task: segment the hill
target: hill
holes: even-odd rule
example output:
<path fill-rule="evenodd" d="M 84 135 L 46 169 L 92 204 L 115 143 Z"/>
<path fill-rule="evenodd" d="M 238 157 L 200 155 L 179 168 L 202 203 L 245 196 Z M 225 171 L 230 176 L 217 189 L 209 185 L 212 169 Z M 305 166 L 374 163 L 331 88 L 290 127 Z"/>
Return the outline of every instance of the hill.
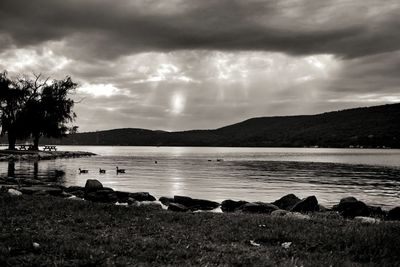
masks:
<path fill-rule="evenodd" d="M 235 124 L 212 130 L 196 130 L 176 132 L 170 132 L 128 128 L 75 134 L 61 140 L 43 140 L 43 143 L 74 145 L 130 145 L 173 146 L 237 146 L 284 147 L 307 147 L 311 146 L 328 147 L 385 147 L 400 148 L 400 103 L 386 105 L 351 109 L 314 115 L 265 117 L 254 118 Z"/>
<path fill-rule="evenodd" d="M 197 130 L 176 132 L 156 131 L 132 128 L 126 128 L 94 132 L 78 133 L 62 139 L 42 139 L 40 144 L 69 145 L 98 145 L 163 146 L 224 146 L 277 147 L 367 147 L 383 147 L 400 148 L 400 103 L 387 105 L 350 109 L 313 115 L 265 117 L 249 119 L 235 124 L 212 130 Z M 7 139 L 4 135 L 0 139 L 0 143 L 7 143 Z"/>

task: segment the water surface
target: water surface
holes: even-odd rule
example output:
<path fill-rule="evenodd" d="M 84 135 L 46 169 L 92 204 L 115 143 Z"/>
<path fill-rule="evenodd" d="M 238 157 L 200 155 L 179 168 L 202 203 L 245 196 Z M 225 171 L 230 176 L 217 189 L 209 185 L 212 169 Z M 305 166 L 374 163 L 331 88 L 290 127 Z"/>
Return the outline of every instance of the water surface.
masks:
<path fill-rule="evenodd" d="M 98 156 L 87 158 L 62 159 L 38 162 L 16 162 L 13 175 L 20 177 L 30 177 L 59 176 L 61 170 L 65 172 L 64 176 L 58 178 L 66 185 L 84 185 L 86 179 L 93 178 L 98 179 L 106 186 L 125 191 L 146 191 L 158 197 L 162 196 L 185 195 L 219 201 L 226 199 L 240 199 L 250 201 L 273 201 L 288 193 L 293 193 L 301 197 L 315 195 L 322 204 L 330 206 L 338 202 L 344 196 L 354 196 L 370 204 L 380 205 L 389 208 L 400 204 L 400 150 L 295 148 L 231 148 L 209 147 L 130 147 L 108 146 L 59 146 L 60 150 L 77 150 L 95 152 Z M 8 163 L 0 162 L 0 176 L 10 175 Z M 116 174 L 116 166 L 126 169 L 126 174 Z M 88 169 L 90 174 L 78 174 L 78 168 Z M 107 174 L 99 174 L 99 168 L 106 169 Z"/>

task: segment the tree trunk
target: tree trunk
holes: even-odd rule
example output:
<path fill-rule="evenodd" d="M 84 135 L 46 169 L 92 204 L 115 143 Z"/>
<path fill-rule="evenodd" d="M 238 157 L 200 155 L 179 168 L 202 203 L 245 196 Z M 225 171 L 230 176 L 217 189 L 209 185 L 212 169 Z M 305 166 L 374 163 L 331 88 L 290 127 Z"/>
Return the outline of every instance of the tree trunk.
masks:
<path fill-rule="evenodd" d="M 16 145 L 16 133 L 15 135 L 14 131 L 8 131 L 8 141 L 9 145 L 8 149 L 11 150 L 16 150 L 15 143 Z"/>
<path fill-rule="evenodd" d="M 40 136 L 39 135 L 35 135 L 33 139 L 33 146 L 32 150 L 37 151 L 39 150 L 39 140 Z"/>

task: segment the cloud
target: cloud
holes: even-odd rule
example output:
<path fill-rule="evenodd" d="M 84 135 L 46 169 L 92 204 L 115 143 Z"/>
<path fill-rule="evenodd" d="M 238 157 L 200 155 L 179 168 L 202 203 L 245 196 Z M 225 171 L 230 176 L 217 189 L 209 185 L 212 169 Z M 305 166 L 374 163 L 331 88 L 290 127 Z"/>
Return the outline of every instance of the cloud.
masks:
<path fill-rule="evenodd" d="M 331 54 L 351 58 L 397 50 L 400 46 L 400 36 L 396 34 L 400 24 L 400 3 L 396 0 L 381 1 L 377 0 L 355 1 L 335 0 L 321 1 L 317 0 L 311 1 L 292 0 L 274 1 L 203 0 L 169 1 L 133 1 L 123 0 L 117 1 L 74 0 L 64 1 L 42 0 L 33 1 L 11 0 L 2 0 L 0 12 L 0 33 L 11 38 L 14 45 L 18 47 L 24 47 L 52 41 L 64 41 L 65 51 L 69 57 L 107 59 L 145 51 L 170 51 L 186 49 L 212 50 L 275 51 L 296 55 L 313 54 Z"/>
<path fill-rule="evenodd" d="M 63 1 L 45 0 L 25 1 L 19 0 L 0 0 L 0 70 L 7 69 L 12 75 L 38 73 L 58 79 L 69 75 L 81 85 L 73 97 L 82 101 L 75 106 L 81 131 L 128 127 L 173 130 L 183 130 L 197 128 L 215 128 L 256 116 L 309 114 L 366 105 L 399 102 L 400 37 L 397 33 L 400 23 L 400 4 L 398 0 L 370 0 L 358 1 L 336 0 L 288 0 L 272 1 L 250 0 L 246 1 L 232 0 L 154 0 L 138 1 L 74 0 Z"/>

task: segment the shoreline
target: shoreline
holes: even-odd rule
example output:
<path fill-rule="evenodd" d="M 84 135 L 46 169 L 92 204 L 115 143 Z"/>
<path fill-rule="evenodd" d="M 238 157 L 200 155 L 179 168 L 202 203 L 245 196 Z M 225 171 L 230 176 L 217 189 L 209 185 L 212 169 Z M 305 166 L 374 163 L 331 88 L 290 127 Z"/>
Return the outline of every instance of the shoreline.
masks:
<path fill-rule="evenodd" d="M 300 199 L 291 193 L 271 203 L 226 200 L 220 203 L 203 199 L 196 199 L 185 196 L 161 197 L 157 199 L 147 192 L 124 192 L 105 187 L 97 180 L 87 180 L 85 186 L 73 186 L 65 187 L 56 182 L 49 180 L 0 178 L 0 266 L 74 266 L 78 265 L 99 266 L 220 266 L 337 266 L 394 266 L 400 264 L 400 206 L 389 212 L 368 205 L 351 197 L 342 199 L 333 210 L 322 207 L 314 196 Z M 216 208 L 221 208 L 222 212 L 211 212 Z"/>
<path fill-rule="evenodd" d="M 159 205 L 165 209 L 180 212 L 214 211 L 226 213 L 238 212 L 247 213 L 254 213 L 271 214 L 275 212 L 281 216 L 291 215 L 296 212 L 300 214 L 334 212 L 345 218 L 366 217 L 374 218 L 378 220 L 400 220 L 400 205 L 387 209 L 377 206 L 370 205 L 351 196 L 343 198 L 331 207 L 326 207 L 320 204 L 315 196 L 310 196 L 300 199 L 295 195 L 290 193 L 272 202 L 237 200 L 228 199 L 218 202 L 205 199 L 198 199 L 187 196 L 162 196 L 157 199 L 153 195 L 148 192 L 136 192 L 118 191 L 108 187 L 104 187 L 102 183 L 95 179 L 87 179 L 85 186 L 78 186 L 74 185 L 66 187 L 56 180 L 59 178 L 36 179 L 5 177 L 0 177 L 0 192 L 6 193 L 17 196 L 26 195 L 56 196 L 62 198 L 67 198 L 87 201 L 113 204 L 120 205 L 139 205 L 143 202 Z M 64 174 L 60 172 L 59 177 Z"/>
<path fill-rule="evenodd" d="M 90 152 L 78 151 L 31 151 L 9 150 L 0 150 L 0 161 L 29 161 L 48 160 L 60 158 L 71 158 L 86 157 L 95 156 L 96 154 Z"/>

